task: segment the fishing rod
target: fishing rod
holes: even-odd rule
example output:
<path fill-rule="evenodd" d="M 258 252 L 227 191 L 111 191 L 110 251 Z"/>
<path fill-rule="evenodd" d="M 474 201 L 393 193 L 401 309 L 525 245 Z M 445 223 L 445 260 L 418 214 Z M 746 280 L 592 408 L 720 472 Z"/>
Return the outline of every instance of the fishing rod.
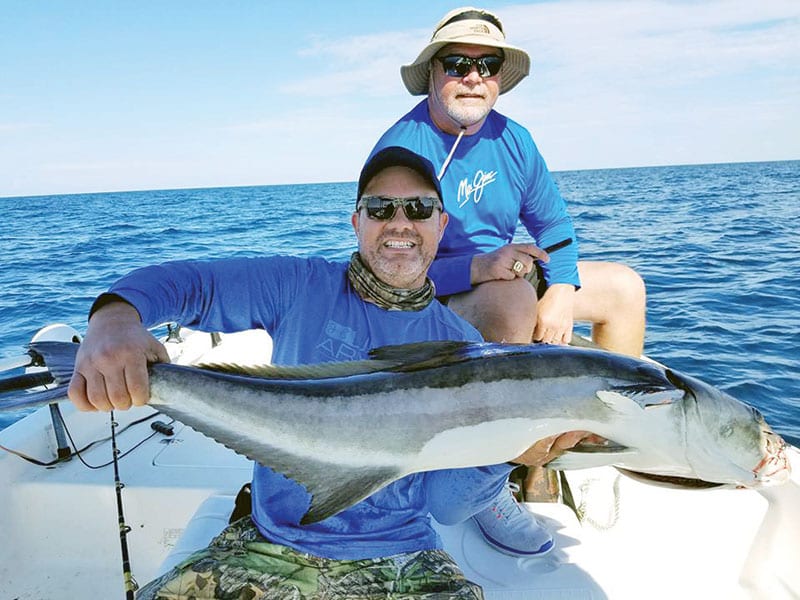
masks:
<path fill-rule="evenodd" d="M 122 490 L 124 486 L 120 479 L 118 459 L 119 451 L 117 447 L 116 440 L 115 430 L 118 425 L 115 419 L 113 409 L 110 414 L 112 450 L 114 473 L 115 488 L 122 560 L 122 565 L 126 600 L 134 600 L 134 593 L 139 587 L 131 571 L 129 555 L 127 544 L 127 534 L 132 530 L 125 522 L 122 498 Z"/>

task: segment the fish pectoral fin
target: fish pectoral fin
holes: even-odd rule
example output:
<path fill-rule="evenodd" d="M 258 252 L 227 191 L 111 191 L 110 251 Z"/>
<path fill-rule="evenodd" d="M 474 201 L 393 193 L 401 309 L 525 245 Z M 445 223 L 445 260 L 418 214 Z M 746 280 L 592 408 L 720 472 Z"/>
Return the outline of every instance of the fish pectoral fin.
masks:
<path fill-rule="evenodd" d="M 588 451 L 577 446 L 576 449 L 567 450 L 557 458 L 546 464 L 547 468 L 562 470 L 575 470 L 613 465 L 622 461 L 625 457 L 635 455 L 636 451 L 630 448 L 616 444 L 612 449 L 601 450 L 603 451 L 594 450 Z"/>
<path fill-rule="evenodd" d="M 585 454 L 593 454 L 597 453 L 604 454 L 617 454 L 629 451 L 629 447 L 617 443 L 612 440 L 605 440 L 599 443 L 583 440 L 568 450 L 570 452 Z"/>
<path fill-rule="evenodd" d="M 610 409 L 622 414 L 640 414 L 640 410 L 652 407 L 669 406 L 683 399 L 685 393 L 681 390 L 674 388 L 655 387 L 647 384 L 615 387 L 608 390 L 600 390 L 596 392 L 597 397 Z"/>
<path fill-rule="evenodd" d="M 304 486 L 312 497 L 310 507 L 299 523 L 305 525 L 324 520 L 361 501 L 401 477 L 403 475 L 394 467 L 372 467 L 348 468 L 330 464 L 322 464 L 321 468 L 293 478 Z"/>

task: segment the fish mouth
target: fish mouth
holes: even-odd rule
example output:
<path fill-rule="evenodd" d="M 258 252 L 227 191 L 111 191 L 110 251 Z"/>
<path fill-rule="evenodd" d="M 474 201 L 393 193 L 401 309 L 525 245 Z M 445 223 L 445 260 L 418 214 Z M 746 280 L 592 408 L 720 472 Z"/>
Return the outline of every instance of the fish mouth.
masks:
<path fill-rule="evenodd" d="M 754 467 L 753 472 L 754 478 L 762 484 L 779 484 L 784 483 L 790 479 L 791 475 L 791 464 L 787 452 L 787 446 L 781 437 L 770 431 L 766 432 L 765 453 L 764 458 Z"/>

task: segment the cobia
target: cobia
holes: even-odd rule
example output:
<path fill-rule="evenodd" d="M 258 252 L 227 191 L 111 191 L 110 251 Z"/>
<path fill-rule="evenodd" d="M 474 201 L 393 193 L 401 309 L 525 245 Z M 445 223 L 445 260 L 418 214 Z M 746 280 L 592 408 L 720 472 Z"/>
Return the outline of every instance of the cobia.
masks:
<path fill-rule="evenodd" d="M 227 364 L 200 368 L 158 363 L 150 366 L 151 405 L 230 448 L 300 483 L 313 498 L 303 524 L 325 519 L 412 472 L 493 464 L 512 460 L 541 438 L 568 431 L 587 430 L 609 440 L 608 444 L 579 446 L 550 463 L 550 467 L 572 469 L 611 464 L 639 476 L 690 484 L 695 481 L 751 487 L 783 482 L 790 476 L 784 441 L 770 429 L 757 410 L 702 382 L 650 362 L 593 349 L 544 345 L 510 345 L 457 342 L 432 342 L 375 349 L 371 360 L 304 366 L 242 368 Z M 30 345 L 33 352 L 42 356 L 59 388 L 0 401 L 0 409 L 37 405 L 63 397 L 72 372 L 77 344 L 43 342 Z"/>

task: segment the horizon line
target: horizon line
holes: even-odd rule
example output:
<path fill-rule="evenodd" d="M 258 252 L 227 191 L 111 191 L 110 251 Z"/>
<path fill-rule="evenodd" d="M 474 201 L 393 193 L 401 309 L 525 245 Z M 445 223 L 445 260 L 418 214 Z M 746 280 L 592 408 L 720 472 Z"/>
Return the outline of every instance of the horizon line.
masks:
<path fill-rule="evenodd" d="M 169 188 L 144 188 L 56 193 L 42 193 L 15 195 L 11 196 L 0 195 L 0 200 L 8 200 L 26 198 L 35 198 L 134 193 L 157 192 L 167 192 L 201 190 L 237 189 L 252 188 L 346 184 L 356 184 L 358 180 L 338 180 L 340 181 L 294 182 L 261 184 L 213 185 L 179 187 Z M 633 166 L 595 167 L 568 169 L 550 170 L 552 174 L 592 171 L 606 171 L 636 169 L 654 169 L 745 164 L 756 164 L 794 162 L 799 162 L 800 158 L 791 159 L 739 160 L 732 161 L 645 165 Z"/>

